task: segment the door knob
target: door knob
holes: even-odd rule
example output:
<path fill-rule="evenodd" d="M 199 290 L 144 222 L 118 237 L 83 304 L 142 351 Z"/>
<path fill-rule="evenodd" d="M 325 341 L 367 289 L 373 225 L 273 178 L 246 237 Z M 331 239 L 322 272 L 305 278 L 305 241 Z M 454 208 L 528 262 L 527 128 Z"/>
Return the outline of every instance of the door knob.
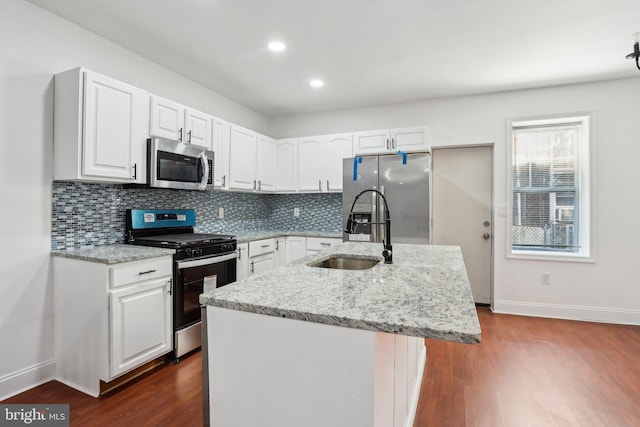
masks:
<path fill-rule="evenodd" d="M 482 238 L 486 240 L 490 238 L 490 234 L 488 233 L 484 233 L 482 236 Z"/>

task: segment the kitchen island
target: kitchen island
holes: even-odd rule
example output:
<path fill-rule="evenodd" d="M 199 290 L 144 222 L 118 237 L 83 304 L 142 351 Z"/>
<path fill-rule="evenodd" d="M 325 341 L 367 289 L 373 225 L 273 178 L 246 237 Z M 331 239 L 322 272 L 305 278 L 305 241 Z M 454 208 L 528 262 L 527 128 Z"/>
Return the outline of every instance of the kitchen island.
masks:
<path fill-rule="evenodd" d="M 201 295 L 200 300 L 206 307 L 206 330 L 205 367 L 211 425 L 260 426 L 412 426 L 426 357 L 423 337 L 463 343 L 479 343 L 480 329 L 460 247 L 394 244 L 394 265 L 382 263 L 382 244 L 348 242 L 321 254 L 304 258 L 293 263 Z M 364 270 L 346 270 L 310 266 L 336 256 L 380 260 L 378 264 Z"/>

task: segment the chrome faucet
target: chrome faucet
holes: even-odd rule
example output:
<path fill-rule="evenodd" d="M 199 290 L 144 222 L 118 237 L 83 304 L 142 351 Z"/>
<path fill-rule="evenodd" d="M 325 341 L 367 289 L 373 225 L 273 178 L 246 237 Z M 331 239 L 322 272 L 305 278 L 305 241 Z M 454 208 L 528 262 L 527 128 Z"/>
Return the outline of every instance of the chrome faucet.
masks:
<path fill-rule="evenodd" d="M 383 250 L 382 254 L 385 264 L 393 264 L 392 257 L 391 232 L 391 220 L 387 202 L 384 194 L 377 190 L 373 189 L 365 189 L 356 196 L 353 202 L 347 221 L 346 227 L 344 231 L 349 234 L 354 234 L 356 228 L 357 222 L 354 216 L 353 210 L 357 201 L 361 195 L 368 192 L 372 192 L 381 196 L 385 206 L 385 217 L 386 219 L 384 223 L 380 222 L 370 222 L 367 224 L 376 225 L 385 224 L 385 238 L 383 241 Z"/>

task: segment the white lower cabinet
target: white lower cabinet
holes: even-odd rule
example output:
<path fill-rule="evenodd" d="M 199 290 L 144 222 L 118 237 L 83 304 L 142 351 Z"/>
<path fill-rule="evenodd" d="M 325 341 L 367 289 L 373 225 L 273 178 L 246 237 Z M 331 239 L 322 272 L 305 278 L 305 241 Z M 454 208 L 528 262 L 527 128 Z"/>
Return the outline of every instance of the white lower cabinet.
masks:
<path fill-rule="evenodd" d="M 136 367 L 155 357 L 170 351 L 172 347 L 172 319 L 165 314 L 170 313 L 172 309 L 171 286 L 171 278 L 163 278 L 158 280 L 150 281 L 116 290 L 110 292 L 110 325 L 112 338 L 111 343 L 111 375 L 116 376 Z"/>
<path fill-rule="evenodd" d="M 286 236 L 286 262 L 287 264 L 296 260 L 302 258 L 306 255 L 306 237 L 296 236 Z"/>
<path fill-rule="evenodd" d="M 342 239 L 338 238 L 311 237 L 310 237 L 306 237 L 306 255 L 310 255 L 318 253 L 322 251 L 338 245 L 342 244 Z"/>
<path fill-rule="evenodd" d="M 54 350 L 56 365 L 56 380 L 95 397 L 100 394 L 100 381 L 108 382 L 172 350 L 172 255 L 110 265 L 102 263 L 59 257 L 53 257 L 54 307 Z"/>
<path fill-rule="evenodd" d="M 274 262 L 274 267 L 282 266 L 287 264 L 286 239 L 284 236 L 275 238 Z"/>
<path fill-rule="evenodd" d="M 248 243 L 238 243 L 237 246 L 237 264 L 236 279 L 237 281 L 245 279 L 249 276 L 249 266 L 248 247 Z"/>
<path fill-rule="evenodd" d="M 260 274 L 270 270 L 274 267 L 274 253 L 276 242 L 272 237 L 268 239 L 263 239 L 249 242 L 249 275 Z"/>

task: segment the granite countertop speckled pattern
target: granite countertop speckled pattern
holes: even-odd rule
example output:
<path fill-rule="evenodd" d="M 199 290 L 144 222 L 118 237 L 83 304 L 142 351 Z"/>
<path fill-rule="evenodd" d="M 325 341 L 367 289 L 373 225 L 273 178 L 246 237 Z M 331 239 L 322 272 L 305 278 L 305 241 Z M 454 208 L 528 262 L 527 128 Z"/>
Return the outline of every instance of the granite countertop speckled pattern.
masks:
<path fill-rule="evenodd" d="M 382 260 L 382 244 L 347 242 L 317 255 L 308 256 L 292 263 L 200 295 L 202 304 L 261 314 L 339 326 L 465 343 L 480 343 L 481 331 L 461 251 L 458 246 L 413 245 L 397 244 L 393 246 L 394 265 L 387 265 L 382 262 L 367 270 L 343 270 L 309 267 L 308 263 L 328 258 L 333 254 L 351 255 Z"/>
<path fill-rule="evenodd" d="M 254 231 L 230 233 L 229 234 L 235 235 L 238 243 L 243 243 L 256 240 L 285 236 L 319 237 L 334 238 L 342 238 L 343 236 L 342 232 L 324 231 L 295 231 L 273 230 L 266 230 L 264 231 Z"/>
<path fill-rule="evenodd" d="M 150 247 L 125 244 L 113 244 L 98 247 L 77 249 L 72 249 L 61 251 L 53 251 L 50 253 L 54 256 L 63 257 L 106 264 L 113 264 L 176 254 L 175 250 L 171 249 Z"/>

